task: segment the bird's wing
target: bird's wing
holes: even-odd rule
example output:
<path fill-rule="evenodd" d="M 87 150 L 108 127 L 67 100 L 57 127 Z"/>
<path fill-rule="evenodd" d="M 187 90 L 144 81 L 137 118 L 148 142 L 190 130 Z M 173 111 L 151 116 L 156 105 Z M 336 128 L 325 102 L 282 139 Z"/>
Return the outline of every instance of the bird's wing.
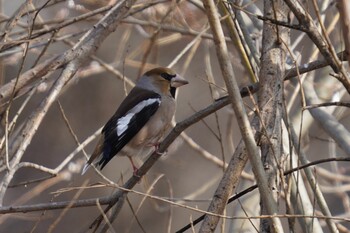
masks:
<path fill-rule="evenodd" d="M 136 87 L 130 93 L 121 104 L 117 111 L 104 127 L 102 131 L 104 141 L 102 151 L 102 157 L 98 164 L 102 168 L 133 138 L 157 111 L 161 102 L 161 96 L 155 92 L 141 89 L 141 90 Z"/>

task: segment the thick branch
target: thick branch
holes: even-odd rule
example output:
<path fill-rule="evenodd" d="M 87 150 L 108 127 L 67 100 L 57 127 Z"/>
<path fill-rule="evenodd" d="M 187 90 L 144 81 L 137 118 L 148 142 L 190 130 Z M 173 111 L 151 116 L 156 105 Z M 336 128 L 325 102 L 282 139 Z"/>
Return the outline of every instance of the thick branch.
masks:
<path fill-rule="evenodd" d="M 262 45 L 261 66 L 259 75 L 260 81 L 260 87 L 258 93 L 258 107 L 261 120 L 260 128 L 256 129 L 262 132 L 260 140 L 261 156 L 268 181 L 268 186 L 275 202 L 279 203 L 279 196 L 282 179 L 280 179 L 282 175 L 280 166 L 282 157 L 282 121 L 283 91 L 284 89 L 283 80 L 285 72 L 286 50 L 285 45 L 289 45 L 289 29 L 287 28 L 278 26 L 274 24 L 264 23 L 263 32 Z M 287 21 L 289 11 L 287 5 L 281 0 L 276 1 L 264 1 L 264 15 L 272 17 L 280 21 Z M 271 227 L 267 219 L 260 220 L 260 231 L 264 233 L 274 231 Z M 261 202 L 261 214 L 268 214 L 268 207 L 266 202 Z"/>
<path fill-rule="evenodd" d="M 272 216 L 277 213 L 277 208 L 276 203 L 272 198 L 270 191 L 269 191 L 265 174 L 259 155 L 259 151 L 255 141 L 248 117 L 245 111 L 243 103 L 239 92 L 237 83 L 235 79 L 233 70 L 228 53 L 227 46 L 224 37 L 223 30 L 221 26 L 218 12 L 214 1 L 210 0 L 205 0 L 203 2 L 209 22 L 211 28 L 213 33 L 216 50 L 222 73 L 225 81 L 229 96 L 229 98 L 235 113 L 242 137 L 247 149 L 249 159 L 252 165 L 253 171 L 258 183 L 261 197 L 263 202 L 265 202 L 268 207 L 268 213 Z M 219 218 L 213 219 L 207 216 L 202 225 L 199 232 L 213 232 L 217 225 Z M 272 221 L 272 227 L 275 232 L 282 232 L 282 227 L 279 219 L 273 216 Z M 214 211 L 221 214 L 224 210 L 224 208 L 219 209 L 208 209 L 208 211 Z M 227 199 L 222 201 L 227 203 Z"/>

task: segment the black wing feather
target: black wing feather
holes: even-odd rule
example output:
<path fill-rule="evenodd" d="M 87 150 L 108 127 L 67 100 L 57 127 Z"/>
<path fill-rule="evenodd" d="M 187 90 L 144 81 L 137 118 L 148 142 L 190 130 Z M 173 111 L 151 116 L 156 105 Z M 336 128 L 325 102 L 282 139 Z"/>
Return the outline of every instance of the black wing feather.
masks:
<path fill-rule="evenodd" d="M 117 131 L 117 127 L 118 119 L 124 116 L 128 113 L 124 108 L 124 104 L 127 99 L 132 102 L 131 106 L 136 106 L 141 100 L 152 98 L 156 98 L 161 99 L 161 96 L 159 94 L 149 91 L 138 97 L 137 96 L 132 99 L 127 97 L 120 106 L 115 114 L 107 123 L 104 127 L 102 131 L 104 135 L 104 142 L 102 152 L 102 156 L 98 164 L 102 170 L 105 165 L 128 143 L 142 128 L 149 120 L 155 113 L 158 109 L 160 104 L 159 102 L 155 102 L 145 107 L 139 112 L 134 115 L 130 120 L 128 124 L 128 128 L 118 137 Z M 129 104 L 129 110 L 132 108 Z"/>

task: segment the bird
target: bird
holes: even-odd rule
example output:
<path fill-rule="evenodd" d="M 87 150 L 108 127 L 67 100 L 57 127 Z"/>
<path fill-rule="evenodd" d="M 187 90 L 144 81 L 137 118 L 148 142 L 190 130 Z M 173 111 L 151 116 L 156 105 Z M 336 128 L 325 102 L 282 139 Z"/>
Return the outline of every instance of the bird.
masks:
<path fill-rule="evenodd" d="M 88 169 L 93 162 L 98 169 L 102 170 L 113 157 L 117 155 L 126 156 L 129 158 L 135 175 L 138 169 L 133 162 L 132 157 L 149 154 L 154 147 L 157 152 L 161 140 L 171 126 L 171 122 L 175 114 L 176 106 L 176 96 L 177 88 L 190 83 L 171 69 L 164 67 L 159 67 L 150 70 L 143 74 L 137 81 L 135 86 L 124 99 L 114 114 L 103 127 L 98 141 L 94 150 L 82 171 L 82 176 Z"/>

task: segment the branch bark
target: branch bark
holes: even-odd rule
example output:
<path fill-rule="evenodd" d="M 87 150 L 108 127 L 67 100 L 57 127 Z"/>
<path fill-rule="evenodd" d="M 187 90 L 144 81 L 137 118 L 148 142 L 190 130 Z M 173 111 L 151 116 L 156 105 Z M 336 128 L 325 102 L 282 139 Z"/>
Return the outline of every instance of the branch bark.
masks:
<path fill-rule="evenodd" d="M 260 130 L 261 134 L 260 140 L 261 154 L 261 158 L 263 162 L 265 171 L 267 175 L 268 187 L 276 203 L 278 203 L 281 184 L 282 170 L 280 166 L 282 155 L 282 121 L 283 91 L 284 89 L 283 80 L 285 73 L 286 50 L 285 46 L 289 44 L 289 29 L 274 24 L 270 24 L 265 22 L 263 28 L 262 50 L 260 74 L 259 73 L 260 83 L 260 88 L 258 92 L 258 104 L 261 120 Z M 281 0 L 275 1 L 264 1 L 264 16 L 268 17 L 272 17 L 276 20 L 285 22 L 288 21 L 288 6 Z M 272 232 L 268 219 L 262 219 L 260 222 L 260 232 Z M 267 202 L 261 201 L 261 214 L 268 214 Z"/>

